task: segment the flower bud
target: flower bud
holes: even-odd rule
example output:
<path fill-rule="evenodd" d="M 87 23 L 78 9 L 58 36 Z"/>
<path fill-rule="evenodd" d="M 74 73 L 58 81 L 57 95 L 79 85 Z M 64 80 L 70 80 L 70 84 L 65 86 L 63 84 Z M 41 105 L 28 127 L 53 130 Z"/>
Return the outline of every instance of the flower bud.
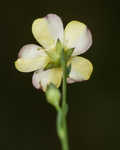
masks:
<path fill-rule="evenodd" d="M 46 98 L 48 102 L 49 103 L 57 108 L 59 106 L 61 95 L 59 90 L 55 85 L 51 83 L 51 84 L 48 85 L 46 92 Z"/>

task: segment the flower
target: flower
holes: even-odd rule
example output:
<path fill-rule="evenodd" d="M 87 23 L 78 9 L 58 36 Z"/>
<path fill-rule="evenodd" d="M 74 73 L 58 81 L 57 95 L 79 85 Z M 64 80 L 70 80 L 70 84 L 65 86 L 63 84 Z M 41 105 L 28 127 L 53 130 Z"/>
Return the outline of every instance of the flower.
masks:
<path fill-rule="evenodd" d="M 46 91 L 47 87 L 50 83 L 53 83 L 57 88 L 60 86 L 62 78 L 63 72 L 61 67 L 60 66 L 47 69 L 45 69 L 46 66 L 53 61 L 50 56 L 49 54 L 55 58 L 57 58 L 56 47 L 58 38 L 64 50 L 64 51 L 68 51 L 69 49 L 74 48 L 72 55 L 68 61 L 71 66 L 71 70 L 68 77 L 67 76 L 67 81 L 68 83 L 72 83 L 80 81 L 87 80 L 90 78 L 93 68 L 92 63 L 88 60 L 82 57 L 76 55 L 79 55 L 85 52 L 89 49 L 92 44 L 92 37 L 91 33 L 85 24 L 78 21 L 73 21 L 69 22 L 64 30 L 62 21 L 61 21 L 60 17 L 55 14 L 49 14 L 43 18 L 39 18 L 34 21 L 32 25 L 32 31 L 33 35 L 37 41 L 41 46 L 39 46 L 35 44 L 28 44 L 24 46 L 21 48 L 19 53 L 18 54 L 18 58 L 15 62 L 15 66 L 18 71 L 23 72 L 34 72 L 32 79 L 33 86 L 38 89 L 43 89 L 41 90 Z"/>

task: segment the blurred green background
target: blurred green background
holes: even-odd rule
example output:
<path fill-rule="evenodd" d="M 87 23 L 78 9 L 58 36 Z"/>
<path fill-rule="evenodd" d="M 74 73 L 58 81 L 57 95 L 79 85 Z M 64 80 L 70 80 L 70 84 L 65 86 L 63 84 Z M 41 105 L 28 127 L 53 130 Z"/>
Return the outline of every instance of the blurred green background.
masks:
<path fill-rule="evenodd" d="M 56 128 L 55 124 L 56 120 L 56 111 L 46 102 L 44 93 L 33 88 L 31 83 L 32 73 L 21 73 L 15 70 L 14 65 L 14 61 L 16 60 L 19 49 L 24 45 L 30 43 L 37 43 L 33 37 L 31 30 L 31 25 L 34 19 L 44 16 L 49 13 L 55 13 L 61 17 L 64 23 L 64 27 L 70 20 L 79 20 L 87 24 L 93 35 L 93 45 L 85 54 L 81 55 L 90 60 L 94 66 L 94 71 L 89 81 L 68 85 L 68 99 L 69 109 L 68 120 L 69 134 L 70 150 L 99 150 L 120 149 L 120 77 L 120 50 L 119 46 L 120 40 L 120 16 L 119 12 L 120 6 L 119 1 L 114 0 L 94 0 L 66 1 L 39 0 L 39 1 L 34 0 L 32 1 L 18 1 L 14 2 L 10 1 L 4 3 L 1 8 L 1 45 L 1 68 L 0 72 L 1 76 L 0 112 L 0 149 L 5 150 L 61 150 L 60 144 L 56 134 Z"/>

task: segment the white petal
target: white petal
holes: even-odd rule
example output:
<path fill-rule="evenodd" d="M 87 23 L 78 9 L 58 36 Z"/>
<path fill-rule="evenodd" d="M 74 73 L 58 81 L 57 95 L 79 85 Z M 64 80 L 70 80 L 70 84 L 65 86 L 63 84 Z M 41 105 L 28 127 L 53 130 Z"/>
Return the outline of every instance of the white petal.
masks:
<path fill-rule="evenodd" d="M 59 87 L 61 83 L 62 75 L 62 70 L 58 68 L 53 68 L 55 69 L 51 69 L 44 71 L 45 70 L 41 70 L 34 72 L 32 80 L 33 86 L 38 89 L 43 89 L 41 90 L 46 91 L 47 85 L 49 85 L 51 83 L 55 84 L 57 88 L 58 87 Z"/>
<path fill-rule="evenodd" d="M 39 69 L 43 69 L 48 63 L 49 62 L 49 58 L 46 54 L 42 48 L 34 44 L 30 44 L 23 46 L 19 52 L 18 57 L 19 57 L 15 62 L 15 66 L 18 71 L 23 72 L 31 72 Z"/>
<path fill-rule="evenodd" d="M 71 71 L 69 75 L 69 78 L 67 78 L 67 82 L 70 83 L 78 82 L 82 81 L 87 80 L 89 79 L 92 73 L 93 69 L 92 63 L 88 60 L 82 57 L 73 57 L 70 62 L 71 64 Z"/>
<path fill-rule="evenodd" d="M 64 44 L 66 49 L 73 48 L 75 48 L 73 52 L 73 56 L 82 54 L 83 53 L 87 51 L 92 44 L 92 36 L 86 25 L 78 21 L 70 21 L 72 22 L 68 23 L 65 29 L 64 36 Z"/>
<path fill-rule="evenodd" d="M 20 50 L 18 54 L 18 57 L 21 58 L 30 59 L 34 58 L 38 56 L 46 56 L 46 54 L 43 49 L 44 48 L 42 48 L 39 46 L 35 44 L 28 44 L 24 46 L 20 49 Z"/>
<path fill-rule="evenodd" d="M 51 48 L 55 47 L 57 39 L 60 39 L 62 43 L 63 41 L 63 33 L 64 29 L 63 28 L 63 24 L 59 16 L 58 16 L 54 14 L 48 14 L 47 16 L 43 18 L 39 18 L 34 21 L 32 27 L 32 31 L 35 38 L 43 47 L 47 49 L 51 49 Z"/>

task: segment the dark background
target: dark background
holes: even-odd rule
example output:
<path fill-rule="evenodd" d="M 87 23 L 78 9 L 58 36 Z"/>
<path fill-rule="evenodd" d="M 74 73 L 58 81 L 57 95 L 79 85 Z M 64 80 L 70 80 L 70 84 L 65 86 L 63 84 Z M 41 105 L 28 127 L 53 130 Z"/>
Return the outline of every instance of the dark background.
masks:
<path fill-rule="evenodd" d="M 40 0 L 38 1 L 35 0 L 31 1 L 5 1 L 0 10 L 1 19 L 0 23 L 1 29 L 1 54 L 0 52 L 1 58 L 0 73 L 1 77 L 0 112 L 0 149 L 3 150 L 61 150 L 59 141 L 56 134 L 56 125 L 55 127 L 56 114 L 55 110 L 46 102 L 44 93 L 33 88 L 31 83 L 32 73 L 27 74 L 16 71 L 14 65 L 14 61 L 16 60 L 19 49 L 24 45 L 30 43 L 37 43 L 32 35 L 31 29 L 31 25 L 34 19 L 44 16 L 49 13 L 56 13 L 61 17 L 64 23 L 64 27 L 70 20 L 79 20 L 87 24 L 93 35 L 93 44 L 89 51 L 82 55 L 92 61 L 94 67 L 94 71 L 90 80 L 86 82 L 71 84 L 73 85 L 68 85 L 68 101 L 69 107 L 68 122 L 69 132 L 70 150 L 99 150 L 120 149 L 120 46 L 119 48 L 120 40 L 120 21 L 119 12 L 120 4 L 115 0 L 96 0 L 64 1 Z"/>

